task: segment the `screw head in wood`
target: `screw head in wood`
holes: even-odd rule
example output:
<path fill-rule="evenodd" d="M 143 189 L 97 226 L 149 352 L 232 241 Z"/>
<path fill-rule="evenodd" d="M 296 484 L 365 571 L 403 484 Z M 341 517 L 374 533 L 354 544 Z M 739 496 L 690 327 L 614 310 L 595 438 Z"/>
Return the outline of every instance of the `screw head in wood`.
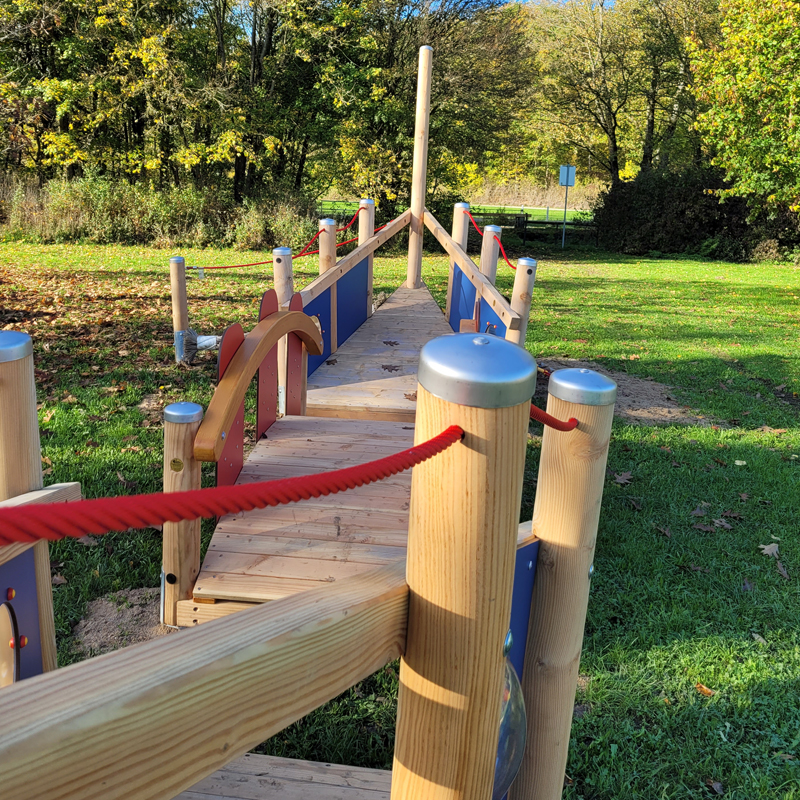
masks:
<path fill-rule="evenodd" d="M 170 467 L 172 471 L 179 472 L 183 469 L 184 466 L 183 461 L 177 458 L 173 458 L 170 463 Z"/>
<path fill-rule="evenodd" d="M 462 333 L 438 337 L 425 344 L 421 351 L 417 378 L 421 386 L 438 398 L 460 405 L 489 409 L 513 407 L 527 401 L 535 394 L 537 367 L 534 359 L 527 351 L 515 344 L 498 337 Z"/>
<path fill-rule="evenodd" d="M 0 331 L 0 362 L 10 362 L 20 360 L 32 354 L 33 350 L 31 337 L 27 333 L 10 330 L 8 331 Z"/>
<path fill-rule="evenodd" d="M 503 648 L 503 657 L 506 658 L 509 654 L 513 646 L 513 638 L 512 631 L 509 629 L 505 638 Z"/>

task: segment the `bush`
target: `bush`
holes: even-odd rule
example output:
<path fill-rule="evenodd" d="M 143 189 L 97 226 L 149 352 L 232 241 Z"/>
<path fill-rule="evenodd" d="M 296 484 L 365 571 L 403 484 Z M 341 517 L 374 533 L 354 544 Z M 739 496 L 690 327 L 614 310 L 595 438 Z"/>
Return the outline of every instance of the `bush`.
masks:
<path fill-rule="evenodd" d="M 743 200 L 731 199 L 721 204 L 713 192 L 724 185 L 721 176 L 713 170 L 694 169 L 679 173 L 652 171 L 639 174 L 633 181 L 622 183 L 600 194 L 594 214 L 600 247 L 640 256 L 654 250 L 663 253 L 699 253 L 705 256 L 740 261 L 747 258 L 749 247 L 748 207 Z"/>

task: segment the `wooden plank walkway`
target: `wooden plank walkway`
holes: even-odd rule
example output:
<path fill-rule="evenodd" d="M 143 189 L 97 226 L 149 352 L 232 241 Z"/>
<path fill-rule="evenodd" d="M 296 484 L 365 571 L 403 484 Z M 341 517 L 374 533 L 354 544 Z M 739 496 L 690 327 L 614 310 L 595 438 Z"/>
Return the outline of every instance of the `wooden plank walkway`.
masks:
<path fill-rule="evenodd" d="M 252 754 L 246 754 L 176 797 L 175 800 L 390 800 L 391 771 L 343 766 Z"/>
<path fill-rule="evenodd" d="M 371 569 L 388 561 L 405 557 L 411 477 L 410 471 L 370 485 L 341 493 L 277 507 L 229 515 L 219 520 L 192 594 L 196 601 L 221 600 L 247 602 L 265 602 Z M 322 472 L 360 464 L 398 452 L 413 445 L 414 425 L 395 422 L 288 416 L 276 422 L 250 454 L 236 483 L 242 484 Z M 196 613 L 207 614 L 210 610 L 198 608 Z"/>
<path fill-rule="evenodd" d="M 362 418 L 414 422 L 416 408 L 417 368 L 421 348 L 430 339 L 453 332 L 439 307 L 426 287 L 411 290 L 403 286 L 398 289 L 333 355 L 308 378 L 307 415 L 346 418 Z"/>

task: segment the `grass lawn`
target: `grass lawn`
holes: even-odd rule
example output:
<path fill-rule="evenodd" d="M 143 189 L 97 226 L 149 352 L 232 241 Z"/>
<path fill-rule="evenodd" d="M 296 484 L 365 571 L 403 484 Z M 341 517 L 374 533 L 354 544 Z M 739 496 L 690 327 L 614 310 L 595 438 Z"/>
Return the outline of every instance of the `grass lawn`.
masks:
<path fill-rule="evenodd" d="M 623 257 L 586 250 L 541 249 L 527 348 L 535 355 L 595 360 L 610 369 L 668 383 L 676 398 L 707 425 L 647 427 L 615 421 L 600 527 L 565 792 L 567 798 L 800 798 L 800 548 L 797 533 L 800 516 L 800 270 L 794 267 Z M 34 340 L 46 482 L 81 480 L 86 497 L 159 490 L 161 465 L 160 407 L 180 399 L 208 404 L 215 374 L 213 355 L 204 353 L 193 370 L 173 365 L 167 252 L 143 248 L 0 244 L 0 325 L 28 331 Z M 373 766 L 390 766 L 397 672 L 393 664 L 265 744 L 265 752 Z M 70 542 L 52 545 L 53 569 L 67 581 L 54 589 L 61 664 L 73 661 L 71 631 L 89 600 L 117 589 L 158 585 L 161 539 L 156 531 L 110 534 L 93 548 Z M 207 274 L 209 278 L 189 284 L 190 321 L 200 333 L 219 332 L 235 320 L 251 327 L 261 293 L 272 284 L 267 267 Z M 405 255 L 376 258 L 375 291 L 391 291 L 405 276 Z M 206 265 L 263 260 L 264 254 L 206 250 L 183 253 L 188 263 Z M 442 256 L 428 255 L 423 273 L 437 300 L 443 304 L 448 264 Z M 295 263 L 297 286 L 309 283 L 316 273 L 313 258 Z M 514 275 L 501 265 L 498 288 L 509 294 Z M 526 470 L 536 475 L 538 449 L 532 441 Z M 530 518 L 533 488 L 524 497 L 523 518 Z M 778 544 L 777 557 L 762 554 L 759 545 Z M 147 397 L 151 412 L 136 407 Z"/>

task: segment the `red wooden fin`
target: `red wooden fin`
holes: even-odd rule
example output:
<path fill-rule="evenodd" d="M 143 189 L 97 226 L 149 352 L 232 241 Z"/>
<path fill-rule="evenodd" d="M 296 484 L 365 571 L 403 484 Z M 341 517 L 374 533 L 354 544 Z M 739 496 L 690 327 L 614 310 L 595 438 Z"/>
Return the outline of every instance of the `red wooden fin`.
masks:
<path fill-rule="evenodd" d="M 303 311 L 304 309 L 301 293 L 297 292 L 292 295 L 289 305 L 289 310 L 294 311 Z"/>
<path fill-rule="evenodd" d="M 269 289 L 263 294 L 261 301 L 259 315 L 259 321 L 263 320 L 266 317 L 278 311 L 279 309 L 277 294 L 274 289 Z"/>
<path fill-rule="evenodd" d="M 304 357 L 304 347 L 299 337 L 294 334 L 289 334 L 287 338 L 287 376 L 286 399 L 286 415 L 302 415 L 303 396 L 307 367 Z M 295 293 L 292 297 L 289 304 L 289 311 L 303 311 L 303 302 L 300 293 Z"/>

